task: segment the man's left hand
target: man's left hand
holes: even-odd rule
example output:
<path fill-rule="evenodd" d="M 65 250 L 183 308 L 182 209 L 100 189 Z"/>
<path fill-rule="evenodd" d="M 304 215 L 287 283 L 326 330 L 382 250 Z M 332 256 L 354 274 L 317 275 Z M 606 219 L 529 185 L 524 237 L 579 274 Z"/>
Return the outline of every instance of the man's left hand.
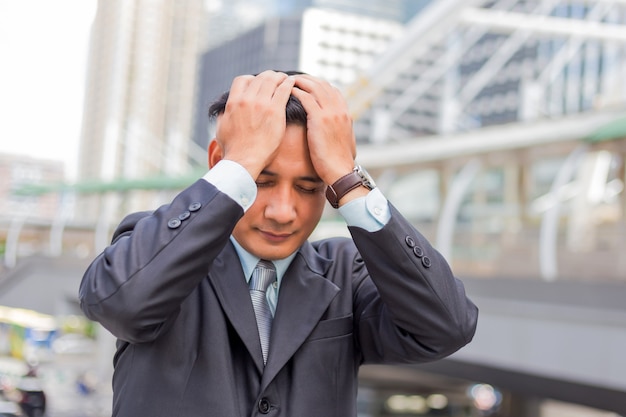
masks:
<path fill-rule="evenodd" d="M 332 184 L 339 178 L 352 171 L 356 154 L 356 145 L 352 122 L 346 101 L 340 91 L 329 83 L 318 78 L 308 75 L 297 75 L 292 95 L 299 99 L 307 113 L 307 136 L 309 151 L 313 165 L 317 173 L 326 184 Z"/>

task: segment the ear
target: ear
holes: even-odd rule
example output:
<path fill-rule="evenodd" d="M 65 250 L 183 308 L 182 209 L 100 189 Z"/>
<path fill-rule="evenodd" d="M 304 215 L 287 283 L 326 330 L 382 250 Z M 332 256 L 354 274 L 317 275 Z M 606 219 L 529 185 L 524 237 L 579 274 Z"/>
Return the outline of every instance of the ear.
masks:
<path fill-rule="evenodd" d="M 218 142 L 215 138 L 209 143 L 208 152 L 208 160 L 209 168 L 213 168 L 223 157 L 222 148 Z"/>

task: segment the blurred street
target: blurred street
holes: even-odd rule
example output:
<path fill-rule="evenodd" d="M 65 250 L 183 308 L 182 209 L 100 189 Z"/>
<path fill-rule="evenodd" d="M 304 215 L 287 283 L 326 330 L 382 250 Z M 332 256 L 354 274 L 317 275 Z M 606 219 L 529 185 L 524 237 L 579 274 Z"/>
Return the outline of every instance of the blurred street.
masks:
<path fill-rule="evenodd" d="M 45 393 L 47 403 L 45 417 L 102 417 L 111 415 L 111 397 L 110 380 L 100 384 L 96 379 L 96 362 L 94 354 L 82 355 L 57 355 L 53 361 L 41 364 L 38 369 L 38 375 Z M 0 373 L 10 381 L 16 381 L 19 376 L 26 369 L 26 365 L 21 361 L 7 357 L 0 357 Z M 88 392 L 80 387 L 79 381 L 85 380 L 89 384 L 94 391 Z"/>

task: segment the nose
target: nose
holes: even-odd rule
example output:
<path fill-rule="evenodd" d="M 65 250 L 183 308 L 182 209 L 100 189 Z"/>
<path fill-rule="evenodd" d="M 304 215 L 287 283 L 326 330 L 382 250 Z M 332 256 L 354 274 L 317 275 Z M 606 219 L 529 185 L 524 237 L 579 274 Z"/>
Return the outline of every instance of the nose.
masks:
<path fill-rule="evenodd" d="M 296 218 L 296 207 L 292 188 L 288 186 L 277 186 L 272 189 L 272 192 L 268 199 L 265 209 L 265 217 L 281 224 L 286 224 L 292 221 Z"/>

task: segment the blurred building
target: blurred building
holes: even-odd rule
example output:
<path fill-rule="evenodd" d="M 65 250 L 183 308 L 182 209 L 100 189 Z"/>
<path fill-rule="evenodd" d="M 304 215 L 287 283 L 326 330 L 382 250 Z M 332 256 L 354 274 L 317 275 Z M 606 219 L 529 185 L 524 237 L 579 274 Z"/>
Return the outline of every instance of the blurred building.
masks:
<path fill-rule="evenodd" d="M 233 78 L 238 75 L 257 73 L 267 69 L 303 71 L 323 78 L 339 86 L 345 86 L 356 81 L 358 74 L 370 66 L 387 45 L 403 33 L 403 25 L 397 21 L 328 9 L 310 8 L 298 16 L 269 19 L 264 23 L 204 53 L 202 57 L 198 102 L 196 107 L 195 130 L 194 140 L 199 147 L 206 147 L 210 138 L 207 110 L 211 102 L 228 89 Z"/>
<path fill-rule="evenodd" d="M 279 17 L 283 18 L 298 17 L 308 8 L 320 8 L 396 21 L 401 23 L 405 23 L 427 4 L 430 0 L 282 0 L 259 0 L 255 1 L 245 0 L 208 0 L 207 5 L 209 16 L 207 27 L 207 45 L 209 49 L 235 37 L 263 23 L 266 19 Z"/>
<path fill-rule="evenodd" d="M 6 222 L 21 218 L 36 219 L 40 221 L 50 221 L 55 218 L 60 207 L 58 196 L 49 194 L 37 195 L 30 195 L 21 193 L 28 187 L 60 185 L 64 179 L 64 166 L 63 162 L 8 154 L 0 154 L 0 217 Z"/>
<path fill-rule="evenodd" d="M 392 138 L 403 138 L 467 130 L 486 126 L 582 112 L 621 100 L 626 93 L 626 85 L 619 76 L 623 71 L 624 52 L 615 44 L 532 36 L 519 30 L 514 34 L 479 29 L 471 30 L 459 22 L 445 29 L 448 35 L 407 64 L 372 102 L 372 107 L 358 117 L 356 125 L 358 139 L 365 142 L 383 142 Z M 345 87 L 355 82 L 356 75 L 373 66 L 369 47 L 379 54 L 390 41 L 409 30 L 402 24 L 399 29 L 379 31 L 374 23 L 352 25 L 350 16 L 357 20 L 371 18 L 383 21 L 408 23 L 428 2 L 398 2 L 383 5 L 379 2 L 321 1 L 300 2 L 319 7 L 318 13 L 336 13 L 341 26 L 333 28 L 333 18 L 327 15 L 321 19 L 312 18 L 313 10 L 299 15 L 297 4 L 287 7 L 279 2 L 268 2 L 268 15 L 282 16 L 272 23 L 268 21 L 248 31 L 221 31 L 230 40 L 204 53 L 199 105 L 196 116 L 194 141 L 204 147 L 207 123 L 203 111 L 218 92 L 224 90 L 234 75 L 255 72 L 268 68 L 295 68 L 316 74 Z M 485 2 L 485 9 L 501 10 L 505 8 L 510 12 L 616 23 L 624 22 L 623 13 L 609 5 L 582 3 L 541 2 L 534 0 L 519 0 L 505 6 L 503 1 Z M 425 85 L 417 94 L 407 97 L 407 86 Z M 366 38 L 375 32 L 395 35 Z M 358 63 L 365 56 L 366 64 Z"/>
<path fill-rule="evenodd" d="M 78 177 L 81 181 L 94 180 L 109 182 L 121 178 L 143 178 L 160 174 L 175 175 L 189 171 L 189 154 L 195 154 L 191 146 L 191 116 L 195 101 L 195 86 L 197 70 L 197 58 L 203 45 L 203 28 L 205 23 L 204 0 L 163 1 L 157 2 L 134 0 L 108 0 L 99 2 L 91 33 L 79 161 Z M 90 203 L 79 211 L 84 215 L 97 216 L 103 205 L 93 198 Z M 127 202 L 126 210 L 134 210 L 147 204 L 139 198 Z"/>

